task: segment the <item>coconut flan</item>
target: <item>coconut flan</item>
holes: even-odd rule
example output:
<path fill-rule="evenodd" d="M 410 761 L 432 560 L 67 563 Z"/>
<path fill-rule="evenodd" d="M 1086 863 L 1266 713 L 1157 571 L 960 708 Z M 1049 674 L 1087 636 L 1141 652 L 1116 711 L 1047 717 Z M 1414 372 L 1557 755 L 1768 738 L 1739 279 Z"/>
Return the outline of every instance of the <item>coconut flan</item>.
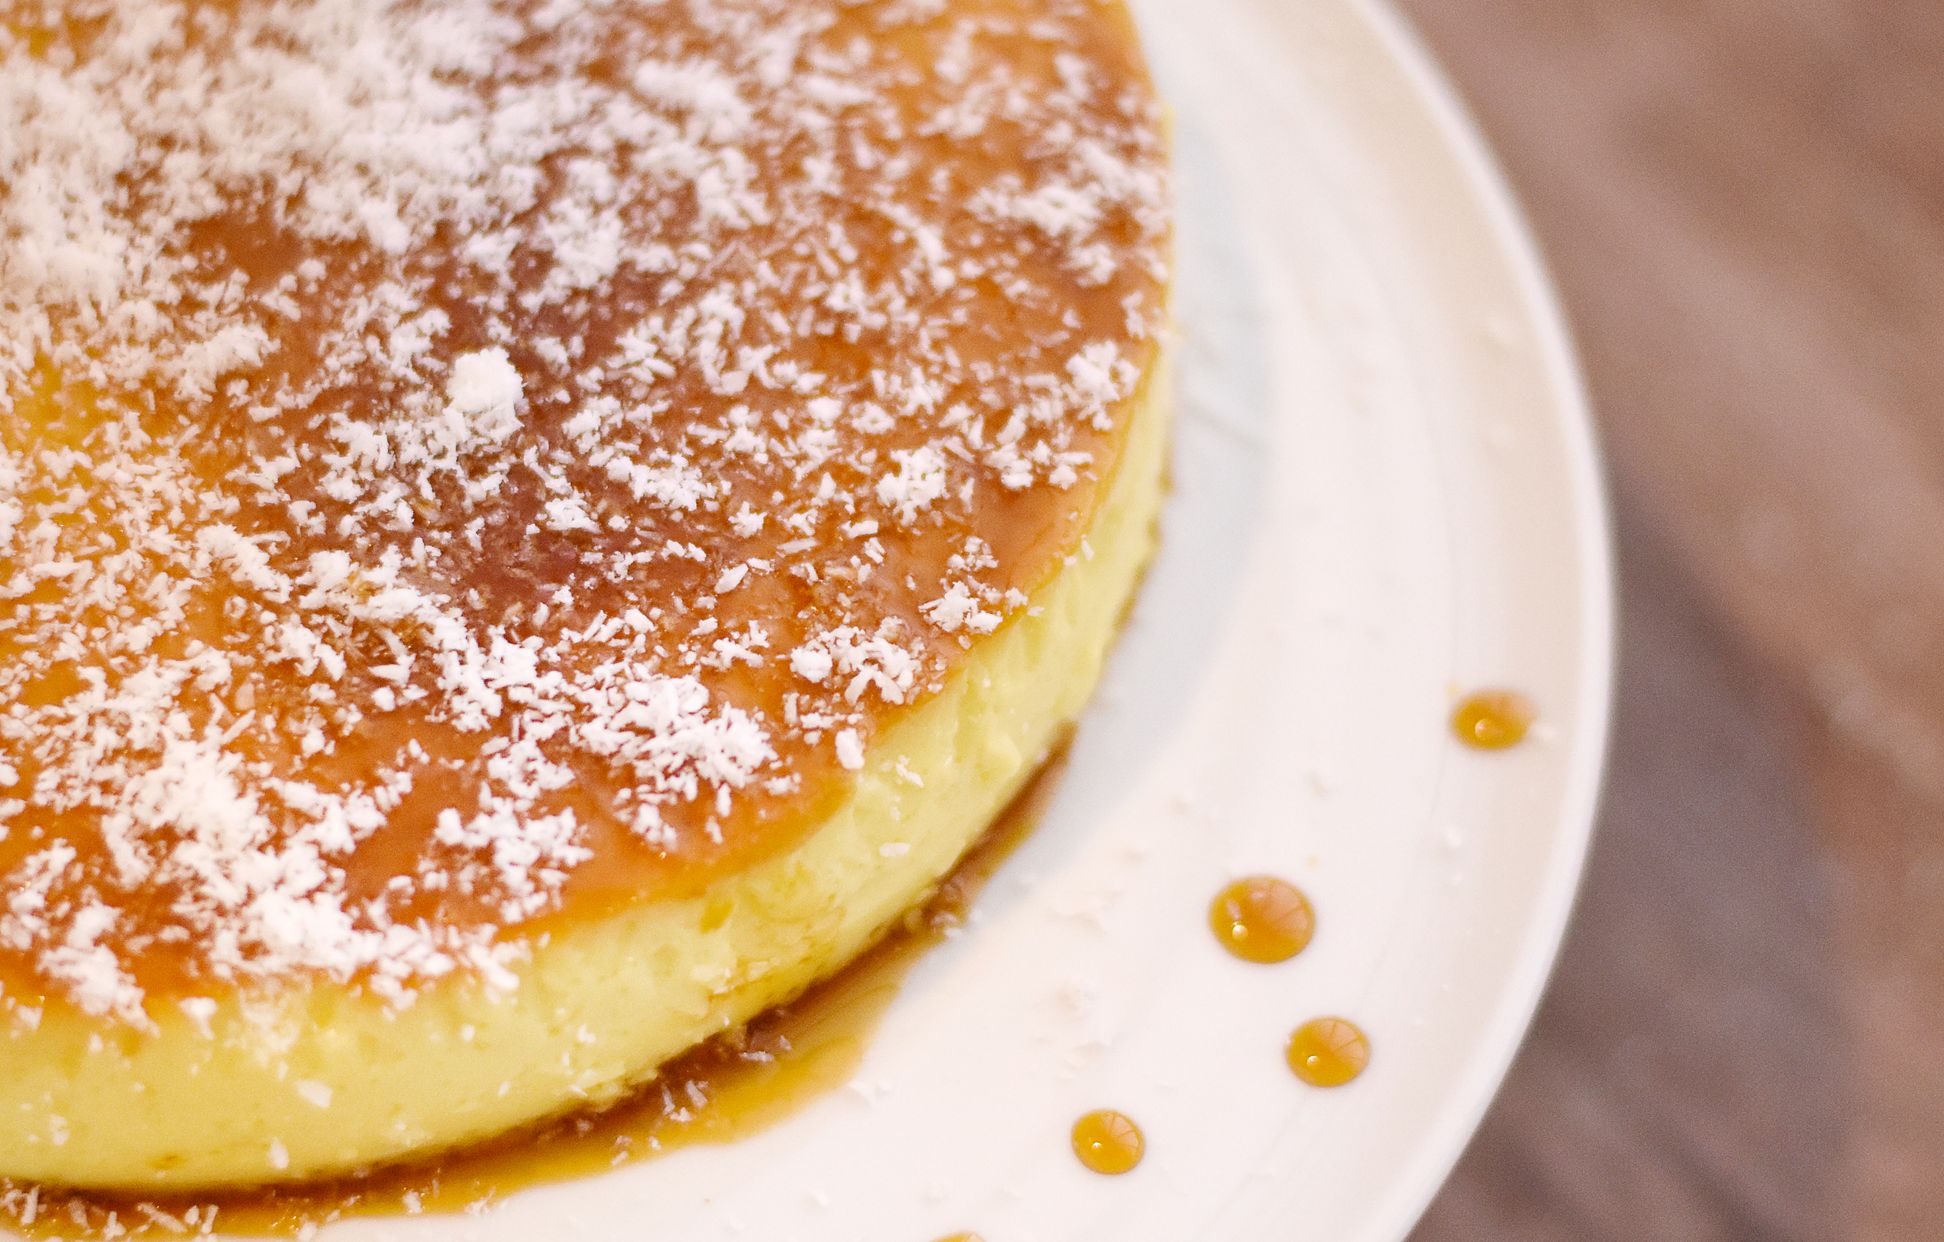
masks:
<path fill-rule="evenodd" d="M 669 1058 L 791 996 L 859 953 L 948 872 L 1084 705 L 1151 543 L 1162 484 L 1168 213 L 1164 124 L 1120 0 L 660 0 L 656 3 L 322 0 L 0 2 L 0 1176 L 83 1188 L 192 1190 L 324 1177 L 460 1145 L 634 1089 Z"/>

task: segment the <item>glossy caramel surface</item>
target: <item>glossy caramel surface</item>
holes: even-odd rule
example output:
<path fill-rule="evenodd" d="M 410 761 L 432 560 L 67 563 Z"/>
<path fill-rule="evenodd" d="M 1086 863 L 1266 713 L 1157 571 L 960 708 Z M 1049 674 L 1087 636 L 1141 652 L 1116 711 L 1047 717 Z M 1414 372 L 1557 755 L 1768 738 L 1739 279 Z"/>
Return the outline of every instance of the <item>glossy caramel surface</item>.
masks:
<path fill-rule="evenodd" d="M 714 874 L 790 846 L 839 792 L 884 719 L 927 693 L 1080 547 L 1161 332 L 1167 231 L 1161 122 L 1124 12 L 1082 0 L 962 0 L 938 6 L 744 1 L 592 9 L 566 22 L 542 4 L 239 3 L 204 6 L 161 37 L 142 6 L 0 4 L 0 72 L 20 84 L 0 105 L 22 136 L 0 180 L 0 217 L 22 240 L 0 271 L 0 487 L 9 579 L 0 596 L 0 896 L 0 987 L 139 1022 L 149 999 L 310 972 L 402 990 L 455 969 L 503 967 L 508 943 L 657 894 L 700 891 Z M 85 207 L 49 225 L 50 184 Z M 71 270 L 76 249 L 113 256 L 106 272 Z"/>

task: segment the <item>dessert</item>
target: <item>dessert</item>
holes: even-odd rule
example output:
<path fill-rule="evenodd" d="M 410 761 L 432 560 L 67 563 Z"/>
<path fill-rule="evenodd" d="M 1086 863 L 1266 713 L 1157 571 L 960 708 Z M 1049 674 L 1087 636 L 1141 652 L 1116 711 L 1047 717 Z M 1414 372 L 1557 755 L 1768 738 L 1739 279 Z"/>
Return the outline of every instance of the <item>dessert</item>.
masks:
<path fill-rule="evenodd" d="M 318 0 L 0 2 L 0 1161 L 0 1176 L 80 1187 L 177 1190 L 316 1178 L 450 1147 L 620 1096 L 671 1056 L 788 998 L 857 954 L 928 892 L 1033 770 L 1086 699 L 1150 546 L 1161 483 L 1167 220 L 1163 123 L 1119 0 L 662 0 L 658 3 Z"/>

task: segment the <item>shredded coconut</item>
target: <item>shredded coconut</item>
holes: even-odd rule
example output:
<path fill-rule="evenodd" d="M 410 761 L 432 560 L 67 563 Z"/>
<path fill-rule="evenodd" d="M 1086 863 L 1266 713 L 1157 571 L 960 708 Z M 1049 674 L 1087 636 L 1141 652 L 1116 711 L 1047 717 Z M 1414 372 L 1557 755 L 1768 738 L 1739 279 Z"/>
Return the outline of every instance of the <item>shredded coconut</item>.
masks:
<path fill-rule="evenodd" d="M 730 858 L 775 808 L 863 763 L 882 715 L 935 689 L 969 640 L 997 629 L 1064 546 L 1041 536 L 1083 517 L 1159 333 L 1168 221 L 1160 120 L 1131 45 L 1092 0 L 855 4 L 842 0 L 681 0 L 572 9 L 490 0 L 276 0 L 207 7 L 151 0 L 0 1 L 0 947 L 49 993 L 137 1026 L 151 1021 L 147 978 L 179 978 L 181 1011 L 206 1028 L 216 986 L 317 971 L 407 1004 L 414 985 L 462 970 L 510 986 L 529 922 L 561 907 L 591 856 Z"/>

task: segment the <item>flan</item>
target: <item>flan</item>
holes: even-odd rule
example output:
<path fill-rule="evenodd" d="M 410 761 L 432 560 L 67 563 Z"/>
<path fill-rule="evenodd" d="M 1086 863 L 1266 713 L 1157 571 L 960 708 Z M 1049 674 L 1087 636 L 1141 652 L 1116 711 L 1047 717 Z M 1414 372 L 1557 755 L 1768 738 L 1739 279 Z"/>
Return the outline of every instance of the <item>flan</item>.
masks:
<path fill-rule="evenodd" d="M 329 1177 L 462 1145 L 632 1091 L 675 1055 L 784 1001 L 854 957 L 936 886 L 1085 705 L 1153 541 L 1164 459 L 1169 212 L 1164 121 L 1121 0 L 229 0 L 0 1 L 0 1177 L 83 1189 L 192 1191 Z"/>

